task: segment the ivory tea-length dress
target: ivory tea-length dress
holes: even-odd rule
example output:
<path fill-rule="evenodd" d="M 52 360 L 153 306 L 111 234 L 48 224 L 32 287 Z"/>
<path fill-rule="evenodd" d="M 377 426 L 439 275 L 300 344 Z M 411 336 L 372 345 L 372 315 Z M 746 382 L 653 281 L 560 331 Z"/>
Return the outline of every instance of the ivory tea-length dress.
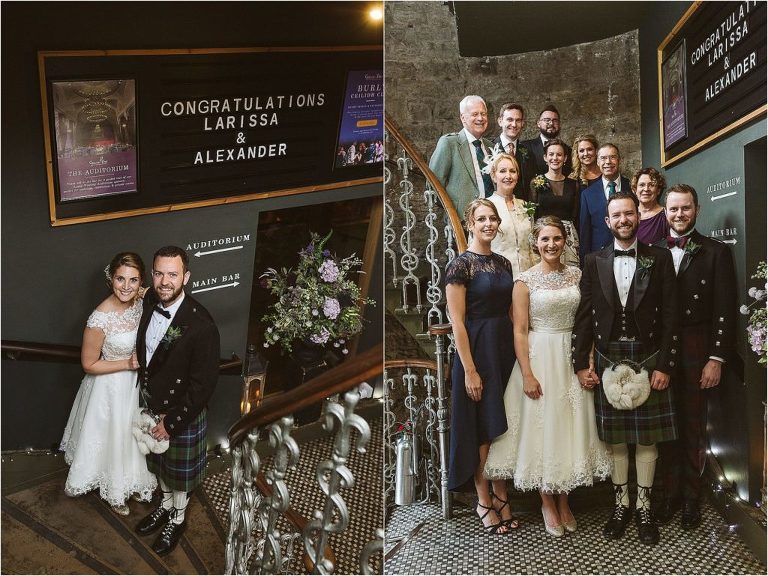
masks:
<path fill-rule="evenodd" d="M 599 439 L 596 427 L 592 391 L 581 388 L 572 366 L 572 332 L 576 310 L 580 299 L 579 283 L 581 272 L 578 268 L 568 266 L 559 272 L 543 273 L 535 269 L 524 272 L 515 280 L 526 283 L 530 293 L 528 345 L 531 368 L 544 393 L 537 401 L 524 395 L 522 373 L 519 363 L 515 365 L 504 395 L 504 401 L 508 430 L 492 442 L 484 473 L 490 478 L 513 478 L 516 488 L 523 490 L 539 489 L 545 492 L 568 492 L 579 486 L 592 485 L 594 477 L 605 478 L 610 474 L 611 464 L 604 443 Z"/>

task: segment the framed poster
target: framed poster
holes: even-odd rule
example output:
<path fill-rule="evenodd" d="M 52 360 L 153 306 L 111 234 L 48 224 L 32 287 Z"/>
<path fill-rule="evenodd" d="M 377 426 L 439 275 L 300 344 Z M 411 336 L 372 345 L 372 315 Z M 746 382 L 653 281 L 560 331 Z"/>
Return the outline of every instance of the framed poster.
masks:
<path fill-rule="evenodd" d="M 137 192 L 136 105 L 135 79 L 101 79 L 95 80 L 58 81 L 51 83 L 51 92 L 53 100 L 54 150 L 56 197 L 63 202 Z"/>
<path fill-rule="evenodd" d="M 343 111 L 350 114 L 372 97 L 380 102 L 377 119 L 374 109 L 355 121 L 356 137 L 369 137 L 367 130 L 383 131 L 382 74 L 383 58 L 381 46 L 265 47 L 90 51 L 39 51 L 38 59 L 51 226 L 59 226 L 321 191 L 383 181 L 383 162 L 375 162 L 375 138 L 371 137 L 374 162 L 369 162 L 368 140 L 364 152 L 356 145 L 355 162 L 338 171 L 334 169 Z M 374 77 L 350 77 L 350 71 L 377 71 L 379 81 Z"/>
<path fill-rule="evenodd" d="M 665 168 L 702 149 L 740 127 L 765 116 L 766 110 L 767 47 L 766 24 L 767 2 L 741 2 L 735 1 L 713 2 L 695 1 L 657 48 L 658 113 L 661 165 Z"/>
<path fill-rule="evenodd" d="M 334 164 L 335 168 L 349 167 L 364 164 L 382 163 L 384 158 L 383 129 L 383 70 L 368 70 L 366 71 L 350 71 L 347 76 L 345 95 Z"/>
<path fill-rule="evenodd" d="M 688 136 L 685 78 L 685 39 L 671 53 L 662 64 L 661 75 L 663 106 L 664 140 L 664 146 L 667 150 L 675 143 Z"/>

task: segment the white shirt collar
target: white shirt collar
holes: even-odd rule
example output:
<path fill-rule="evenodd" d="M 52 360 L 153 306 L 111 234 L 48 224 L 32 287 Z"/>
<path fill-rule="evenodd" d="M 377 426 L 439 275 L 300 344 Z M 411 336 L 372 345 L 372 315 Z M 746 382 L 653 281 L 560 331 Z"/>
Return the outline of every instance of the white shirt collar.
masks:
<path fill-rule="evenodd" d="M 635 238 L 635 240 L 632 245 L 625 249 L 619 245 L 617 240 L 615 238 L 614 241 L 614 249 L 617 250 L 626 250 L 635 249 L 636 254 L 637 254 L 637 250 L 638 244 L 637 238 Z"/>
<path fill-rule="evenodd" d="M 612 181 L 616 184 L 617 191 L 621 189 L 621 178 L 620 173 L 615 180 Z M 604 189 L 606 189 L 610 181 L 603 175 L 601 177 L 603 184 Z"/>
<path fill-rule="evenodd" d="M 471 145 L 475 140 L 480 140 L 482 145 L 482 140 L 481 138 L 477 138 L 473 135 L 465 128 L 463 128 L 463 129 L 468 141 L 469 141 Z"/>
<path fill-rule="evenodd" d="M 505 150 L 506 150 L 509 143 L 513 143 L 515 144 L 515 148 L 517 148 L 519 139 L 513 140 L 508 139 L 503 133 L 500 136 L 500 140 L 504 149 Z"/>
<path fill-rule="evenodd" d="M 686 233 L 681 235 L 677 233 L 674 229 L 670 228 L 669 232 L 672 237 L 683 237 L 690 236 L 696 228 L 693 228 Z"/>
<path fill-rule="evenodd" d="M 156 304 L 171 314 L 171 320 L 174 317 L 185 297 L 185 293 L 183 290 L 180 296 L 174 303 L 167 307 L 163 307 L 162 303 L 160 302 Z"/>

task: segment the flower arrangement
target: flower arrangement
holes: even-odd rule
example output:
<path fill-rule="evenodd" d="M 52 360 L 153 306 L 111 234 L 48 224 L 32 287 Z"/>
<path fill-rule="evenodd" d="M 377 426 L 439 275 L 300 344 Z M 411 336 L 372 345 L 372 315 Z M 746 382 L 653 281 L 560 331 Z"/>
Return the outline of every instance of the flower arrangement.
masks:
<path fill-rule="evenodd" d="M 161 341 L 161 342 L 166 350 L 169 350 L 172 344 L 182 336 L 184 331 L 184 327 L 172 326 L 170 325 Z"/>
<path fill-rule="evenodd" d="M 542 173 L 532 179 L 531 183 L 536 190 L 539 195 L 545 192 L 550 189 L 549 183 L 546 177 Z"/>
<path fill-rule="evenodd" d="M 766 344 L 766 337 L 767 333 L 766 324 L 766 307 L 764 303 L 750 312 L 750 309 L 757 304 L 765 302 L 768 289 L 768 283 L 766 283 L 763 290 L 754 287 L 750 287 L 747 294 L 754 299 L 752 303 L 748 305 L 742 305 L 739 310 L 742 314 L 750 316 L 748 322 L 746 330 L 751 348 L 760 357 L 758 361 L 761 365 L 768 363 L 768 347 Z M 750 277 L 753 279 L 759 279 L 766 280 L 768 277 L 766 263 L 767 262 L 763 261 L 758 264 L 755 274 Z"/>
<path fill-rule="evenodd" d="M 269 268 L 261 275 L 262 283 L 278 300 L 268 308 L 261 320 L 266 326 L 263 347 L 278 346 L 286 353 L 291 353 L 296 342 L 320 346 L 333 345 L 347 355 L 346 340 L 362 330 L 362 319 L 359 308 L 364 304 L 376 304 L 371 298 L 361 298 L 359 286 L 349 275 L 364 272 L 355 269 L 362 264 L 362 260 L 353 254 L 340 260 L 325 247 L 332 231 L 322 238 L 313 231 L 310 243 L 298 253 L 299 261 L 295 269 L 280 269 Z"/>
<path fill-rule="evenodd" d="M 529 218 L 534 219 L 538 205 L 539 204 L 529 201 L 523 201 L 523 208 Z"/>
<path fill-rule="evenodd" d="M 638 274 L 640 279 L 642 279 L 649 273 L 655 262 L 655 258 L 647 256 L 638 256 L 637 261 L 636 270 Z"/>
<path fill-rule="evenodd" d="M 691 257 L 698 253 L 702 246 L 698 244 L 693 241 L 694 240 L 689 240 L 686 244 L 685 249 L 684 247 L 684 252 L 690 254 Z"/>

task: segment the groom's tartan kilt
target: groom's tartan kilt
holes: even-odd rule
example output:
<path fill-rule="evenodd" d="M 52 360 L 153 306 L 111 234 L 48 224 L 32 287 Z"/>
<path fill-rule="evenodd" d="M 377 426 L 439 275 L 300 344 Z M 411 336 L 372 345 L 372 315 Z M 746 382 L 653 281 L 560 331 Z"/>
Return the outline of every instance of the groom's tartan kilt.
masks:
<path fill-rule="evenodd" d="M 206 442 L 207 420 L 207 412 L 205 408 L 200 413 L 181 434 L 171 438 L 168 450 L 162 454 L 151 453 L 147 455 L 148 470 L 163 480 L 170 489 L 175 490 L 190 492 L 204 480 L 206 465 L 207 446 Z"/>
<path fill-rule="evenodd" d="M 594 395 L 595 411 L 599 438 L 609 444 L 623 443 L 648 445 L 660 442 L 675 440 L 678 436 L 676 417 L 671 387 L 661 391 L 651 389 L 649 397 L 644 404 L 633 410 L 618 410 L 609 403 L 603 389 L 602 380 L 603 371 L 624 358 L 641 364 L 650 355 L 644 352 L 642 342 L 638 341 L 611 341 L 607 350 L 595 351 L 596 369 L 601 378 L 601 383 Z M 656 362 L 652 360 L 643 365 L 650 377 Z"/>

